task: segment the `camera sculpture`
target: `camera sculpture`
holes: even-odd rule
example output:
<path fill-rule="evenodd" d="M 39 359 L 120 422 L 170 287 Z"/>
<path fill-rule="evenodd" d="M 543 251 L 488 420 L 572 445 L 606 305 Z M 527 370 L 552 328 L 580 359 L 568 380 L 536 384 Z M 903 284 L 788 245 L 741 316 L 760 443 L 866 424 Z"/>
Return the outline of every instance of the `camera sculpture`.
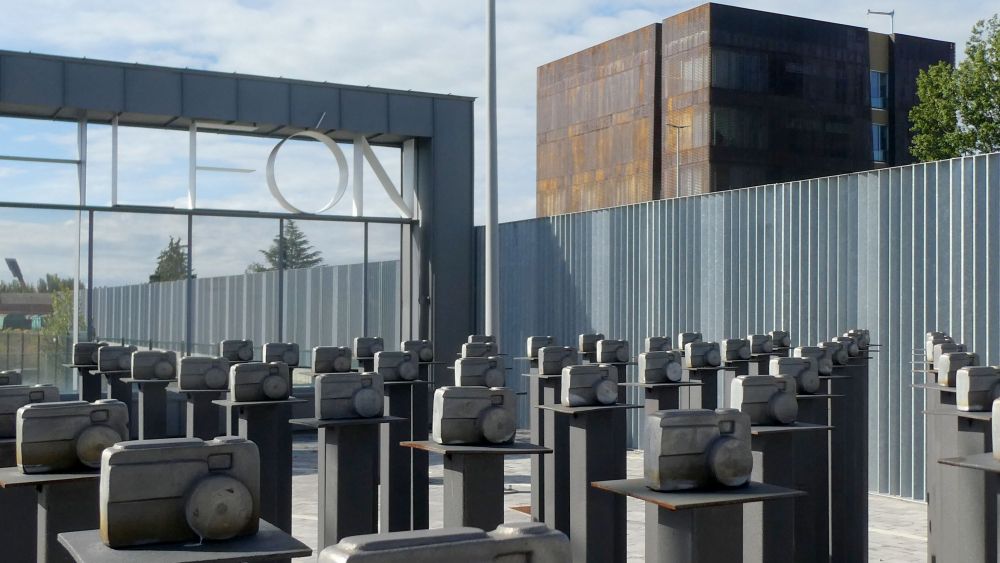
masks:
<path fill-rule="evenodd" d="M 601 363 L 626 363 L 631 360 L 629 342 L 624 340 L 604 339 L 598 341 L 596 345 L 596 362 Z"/>
<path fill-rule="evenodd" d="M 791 344 L 791 341 L 789 332 L 781 330 L 774 330 L 768 333 L 769 338 L 770 337 L 775 348 L 790 348 Z"/>
<path fill-rule="evenodd" d="M 16 370 L 7 370 L 3 371 L 0 371 L 0 386 L 13 385 L 22 385 L 22 375 L 20 371 Z"/>
<path fill-rule="evenodd" d="M 668 351 L 672 350 L 671 345 L 671 340 L 669 336 L 653 336 L 645 338 L 645 352 L 651 352 Z"/>
<path fill-rule="evenodd" d="M 638 367 L 640 382 L 648 384 L 673 383 L 682 381 L 683 375 L 683 369 L 681 363 L 682 357 L 677 351 L 655 351 L 638 354 Z"/>
<path fill-rule="evenodd" d="M 444 386 L 435 391 L 433 404 L 432 439 L 437 443 L 446 445 L 503 444 L 513 442 L 516 430 L 515 396 L 509 388 L 457 387 Z"/>
<path fill-rule="evenodd" d="M 678 334 L 676 342 L 679 350 L 685 350 L 688 343 L 701 342 L 703 339 L 703 335 L 699 332 L 683 332 Z"/>
<path fill-rule="evenodd" d="M 170 351 L 150 351 L 136 351 L 131 356 L 131 370 L 132 378 L 139 380 L 158 380 L 165 381 L 177 379 L 177 354 Z"/>
<path fill-rule="evenodd" d="M 721 356 L 719 344 L 715 342 L 694 341 L 686 344 L 684 350 L 684 355 L 685 367 L 689 369 L 697 369 L 702 368 L 717 367 L 721 365 Z"/>
<path fill-rule="evenodd" d="M 821 385 L 816 359 L 809 357 L 774 357 L 769 361 L 769 375 L 782 375 L 794 378 L 799 393 L 815 394 L 819 389 Z"/>
<path fill-rule="evenodd" d="M 844 336 L 846 336 L 855 338 L 860 349 L 866 350 L 871 346 L 870 331 L 867 329 L 852 329 L 844 333 Z"/>
<path fill-rule="evenodd" d="M 608 405 L 616 404 L 618 396 L 618 377 L 617 368 L 610 364 L 586 364 L 582 365 L 569 366 L 563 369 L 561 381 L 561 404 L 568 407 Z"/>
<path fill-rule="evenodd" d="M 195 438 L 185 438 L 121 442 L 105 450 L 102 457 L 99 490 L 100 536 L 107 546 L 117 548 L 150 544 L 208 540 L 220 541 L 258 533 L 260 513 L 260 461 L 257 444 L 240 438 L 227 436 L 205 441 Z"/>
<path fill-rule="evenodd" d="M 354 536 L 345 538 L 335 545 L 323 549 L 318 559 L 319 563 L 432 563 L 445 562 L 504 563 L 526 562 L 537 563 L 566 563 L 572 559 L 568 538 L 562 533 L 537 522 L 502 523 L 495 531 L 487 533 L 479 529 L 466 527 L 407 531 Z"/>
<path fill-rule="evenodd" d="M 968 352 L 965 344 L 950 342 L 946 342 L 935 344 L 932 349 L 932 355 L 931 364 L 934 370 L 940 370 L 939 362 L 941 357 L 945 354 L 960 352 Z"/>
<path fill-rule="evenodd" d="M 313 373 L 321 374 L 332 373 L 345 373 L 351 371 L 352 363 L 352 352 L 349 347 L 333 346 L 318 346 L 313 348 L 311 358 L 311 362 Z"/>
<path fill-rule="evenodd" d="M 505 371 L 503 363 L 500 357 L 494 356 L 483 358 L 460 358 L 455 361 L 454 372 L 456 386 L 463 387 L 505 387 Z"/>
<path fill-rule="evenodd" d="M 925 339 L 925 357 L 927 362 L 932 364 L 934 359 L 934 347 L 939 344 L 950 343 L 954 343 L 954 340 L 949 336 L 940 332 L 928 332 Z"/>
<path fill-rule="evenodd" d="M 530 336 L 527 338 L 526 349 L 527 357 L 530 359 L 537 359 L 538 351 L 540 348 L 548 346 L 555 346 L 556 342 L 554 336 Z"/>
<path fill-rule="evenodd" d="M 796 394 L 796 382 L 794 378 L 783 375 L 736 376 L 731 385 L 731 408 L 737 408 L 750 417 L 751 424 L 762 425 L 787 425 L 795 422 L 798 412 Z"/>
<path fill-rule="evenodd" d="M 968 412 L 989 411 L 995 399 L 1000 398 L 1000 368 L 993 366 L 970 366 L 958 370 L 956 377 L 956 405 L 958 410 Z"/>
<path fill-rule="evenodd" d="M 663 410 L 648 416 L 646 423 L 646 444 L 644 450 L 644 478 L 647 488 L 665 492 L 699 488 L 710 489 L 738 487 L 749 483 L 753 464 L 753 458 L 750 445 L 750 417 L 736 409 L 721 409 L 715 410 L 696 409 L 692 410 Z"/>
<path fill-rule="evenodd" d="M 22 385 L 16 385 L 0 386 L 0 438 L 16 438 L 16 416 L 18 409 L 28 404 L 60 401 L 59 391 L 57 387 L 47 384 L 30 386 Z"/>
<path fill-rule="evenodd" d="M 856 357 L 861 355 L 861 349 L 855 337 L 845 336 L 833 338 L 834 341 L 840 342 L 847 352 L 849 357 Z"/>
<path fill-rule="evenodd" d="M 489 357 L 498 355 L 497 347 L 495 342 L 472 342 L 468 343 L 463 343 L 461 350 L 461 358 L 480 357 Z"/>
<path fill-rule="evenodd" d="M 109 399 L 94 402 L 76 401 L 29 404 L 21 408 L 17 414 L 18 433 L 16 444 L 17 464 L 24 474 L 36 474 L 100 468 L 102 451 L 117 443 L 128 439 L 128 407 L 120 401 Z"/>
<path fill-rule="evenodd" d="M 315 417 L 320 420 L 339 419 L 374 418 L 382 415 L 384 404 L 384 390 L 382 377 L 377 373 L 350 373 L 330 373 L 318 375 L 314 380 L 315 392 Z"/>
<path fill-rule="evenodd" d="M 384 340 L 380 337 L 355 337 L 353 344 L 353 350 L 355 358 L 363 358 L 365 359 L 374 358 L 375 354 L 384 350 Z"/>
<path fill-rule="evenodd" d="M 495 337 L 491 335 L 486 335 L 474 334 L 467 337 L 467 343 L 495 343 Z"/>
<path fill-rule="evenodd" d="M 232 365 L 230 369 L 230 381 L 229 400 L 233 402 L 254 402 L 287 400 L 291 389 L 290 371 L 287 365 L 279 362 L 267 363 L 253 362 Z"/>
<path fill-rule="evenodd" d="M 98 365 L 98 351 L 100 348 L 109 345 L 105 342 L 78 342 L 73 345 L 73 364 L 80 366 L 94 366 Z"/>
<path fill-rule="evenodd" d="M 539 373 L 543 375 L 561 375 L 563 368 L 573 365 L 580 365 L 580 358 L 575 348 L 571 347 L 557 346 L 546 346 L 538 350 L 538 361 Z"/>
<path fill-rule="evenodd" d="M 952 352 L 943 354 L 936 360 L 935 364 L 937 371 L 937 382 L 941 385 L 955 388 L 957 379 L 957 372 L 964 367 L 979 366 L 979 359 L 977 353 L 967 352 Z"/>
<path fill-rule="evenodd" d="M 770 354 L 773 350 L 773 342 L 768 334 L 750 334 L 746 336 L 750 343 L 752 356 Z"/>
<path fill-rule="evenodd" d="M 833 365 L 846 365 L 849 361 L 850 357 L 848 351 L 843 344 L 837 341 L 825 341 L 817 345 L 827 353 Z"/>
<path fill-rule="evenodd" d="M 136 346 L 115 346 L 109 345 L 98 348 L 98 371 L 105 372 L 128 372 L 131 368 L 131 357 L 133 353 L 137 351 Z"/>
<path fill-rule="evenodd" d="M 209 357 L 189 356 L 180 359 L 180 364 L 178 382 L 178 388 L 182 391 L 206 390 L 225 391 L 229 385 L 230 361 L 223 357 Z"/>
<path fill-rule="evenodd" d="M 1000 401 L 994 400 L 991 411 L 991 424 L 992 444 L 993 458 L 1000 460 Z"/>
<path fill-rule="evenodd" d="M 380 375 L 384 381 L 411 381 L 416 380 L 419 374 L 419 367 L 415 357 L 412 353 L 408 352 L 394 351 L 383 351 L 375 353 L 374 360 L 374 371 Z"/>
<path fill-rule="evenodd" d="M 720 348 L 720 354 L 724 362 L 730 362 L 750 359 L 751 355 L 751 344 L 749 340 L 743 339 L 724 339 L 719 342 Z"/>
<path fill-rule="evenodd" d="M 587 333 L 585 334 L 580 334 L 578 338 L 578 348 L 580 353 L 589 360 L 593 362 L 596 357 L 596 350 L 597 342 L 604 339 L 605 337 L 603 333 Z"/>
<path fill-rule="evenodd" d="M 419 363 L 425 363 L 432 362 L 434 358 L 433 347 L 431 340 L 409 340 L 401 343 L 401 349 L 406 352 L 410 352 L 414 354 Z"/>
<path fill-rule="evenodd" d="M 262 360 L 264 363 L 281 362 L 291 367 L 295 367 L 299 366 L 300 354 L 298 343 L 264 343 L 262 351 Z"/>
<path fill-rule="evenodd" d="M 817 370 L 820 375 L 829 375 L 832 373 L 833 363 L 828 350 L 817 346 L 801 346 L 793 349 L 792 353 L 792 357 L 813 359 L 815 361 Z"/>
<path fill-rule="evenodd" d="M 252 340 L 223 340 L 220 344 L 220 355 L 231 362 L 248 362 L 254 360 L 254 345 Z"/>

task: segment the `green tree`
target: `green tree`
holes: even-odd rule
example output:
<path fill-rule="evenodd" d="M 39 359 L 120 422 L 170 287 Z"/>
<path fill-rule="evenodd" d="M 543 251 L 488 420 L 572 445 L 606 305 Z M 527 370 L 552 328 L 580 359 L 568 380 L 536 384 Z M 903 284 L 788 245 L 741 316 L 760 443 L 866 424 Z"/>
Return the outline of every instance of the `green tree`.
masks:
<path fill-rule="evenodd" d="M 915 158 L 925 161 L 1000 150 L 1000 15 L 994 15 L 989 19 L 976 22 L 965 50 L 966 59 L 954 67 L 946 63 L 940 63 L 920 72 L 917 81 L 918 104 L 912 108 L 909 114 L 914 134 L 910 151 Z"/>
<path fill-rule="evenodd" d="M 264 263 L 254 263 L 247 267 L 247 272 L 261 272 L 279 269 L 282 263 L 285 269 L 293 269 L 306 268 L 321 265 L 323 261 L 321 252 L 314 249 L 304 234 L 292 219 L 285 222 L 283 237 L 283 254 L 281 237 L 276 235 L 272 241 L 270 248 L 258 251 L 264 256 Z"/>
<path fill-rule="evenodd" d="M 158 256 L 156 269 L 153 274 L 149 276 L 149 282 L 163 282 L 181 280 L 186 279 L 188 272 L 188 259 L 186 247 L 182 246 L 180 238 L 175 239 L 171 236 L 167 246 Z"/>

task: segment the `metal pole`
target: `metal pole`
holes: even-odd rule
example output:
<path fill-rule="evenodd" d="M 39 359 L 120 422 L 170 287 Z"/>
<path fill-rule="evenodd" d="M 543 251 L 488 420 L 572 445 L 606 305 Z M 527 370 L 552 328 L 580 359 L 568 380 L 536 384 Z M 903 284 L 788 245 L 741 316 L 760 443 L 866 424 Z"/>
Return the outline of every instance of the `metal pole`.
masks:
<path fill-rule="evenodd" d="M 498 222 L 497 207 L 498 201 L 497 158 L 497 136 L 496 127 L 497 121 L 496 98 L 496 51 L 495 0 L 487 0 L 487 104 L 488 108 L 487 131 L 487 220 L 485 232 L 485 313 L 484 332 L 497 338 L 499 331 L 498 283 L 497 273 L 498 261 Z"/>
<path fill-rule="evenodd" d="M 675 192 L 678 197 L 680 194 L 680 165 L 679 142 L 680 128 L 674 126 L 675 134 Z"/>

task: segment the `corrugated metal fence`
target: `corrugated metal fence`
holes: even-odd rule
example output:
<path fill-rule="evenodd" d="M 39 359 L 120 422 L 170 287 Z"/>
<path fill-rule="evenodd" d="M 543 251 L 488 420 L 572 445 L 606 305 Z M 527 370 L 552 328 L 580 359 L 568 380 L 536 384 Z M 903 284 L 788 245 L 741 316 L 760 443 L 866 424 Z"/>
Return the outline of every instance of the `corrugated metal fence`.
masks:
<path fill-rule="evenodd" d="M 877 492 L 924 499 L 923 392 L 912 389 L 912 352 L 928 329 L 947 331 L 993 364 L 1000 360 L 1000 153 L 839 176 L 800 181 L 504 224 L 500 226 L 501 347 L 505 353 L 522 356 L 526 336 L 548 333 L 569 344 L 582 332 L 601 331 L 610 337 L 629 339 L 636 354 L 646 336 L 699 330 L 710 340 L 778 329 L 790 330 L 795 345 L 812 344 L 855 327 L 869 328 L 882 351 L 873 362 L 870 383 L 870 482 Z M 630 441 L 634 447 L 641 439 L 640 413 L 630 414 Z M 522 377 L 512 377 L 515 386 L 526 389 Z M 526 409 L 522 402 L 522 424 L 526 424 Z"/>

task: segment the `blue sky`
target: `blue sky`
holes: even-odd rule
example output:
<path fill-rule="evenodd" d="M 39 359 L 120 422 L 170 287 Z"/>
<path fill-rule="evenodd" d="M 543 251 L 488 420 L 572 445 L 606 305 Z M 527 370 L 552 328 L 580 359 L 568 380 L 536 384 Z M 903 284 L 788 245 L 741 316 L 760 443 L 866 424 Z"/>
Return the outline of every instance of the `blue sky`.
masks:
<path fill-rule="evenodd" d="M 64 0 L 0 0 L 0 49 L 298 78 L 302 79 L 481 96 L 484 88 L 484 2 L 479 0 L 282 0 L 165 0 L 84 2 Z M 503 0 L 497 1 L 500 216 L 502 222 L 535 216 L 535 79 L 537 66 L 695 6 L 699 3 L 667 1 Z M 801 1 L 795 3 L 761 0 L 726 3 L 888 31 L 888 19 L 866 16 L 866 9 L 897 9 L 896 32 L 955 41 L 959 53 L 975 20 L 988 17 L 998 8 L 977 0 L 916 0 L 892 4 L 883 0 Z M 134 130 L 122 132 L 121 194 L 124 202 L 183 206 L 186 190 L 186 134 Z M 269 142 L 203 133 L 199 137 L 199 164 L 255 168 L 258 172 L 240 177 L 203 173 L 199 177 L 200 204 L 275 210 L 260 173 Z M 300 143 L 279 160 L 279 177 L 297 203 L 312 208 L 330 190 L 329 177 L 337 169 L 314 143 Z M 75 197 L 75 177 L 69 169 L 0 163 L 0 200 L 58 200 Z M 0 120 L 0 153 L 74 157 L 75 130 L 72 125 Z M 243 263 L 257 259 L 252 250 L 272 235 L 269 226 L 257 237 L 236 225 L 212 230 L 206 226 L 202 237 L 214 242 L 196 255 L 196 268 L 204 275 L 239 272 Z M 148 275 L 148 255 L 165 244 L 168 228 L 158 232 L 148 217 L 125 221 L 105 245 L 130 239 L 139 250 L 123 254 L 123 265 L 108 275 L 107 283 Z M 89 135 L 91 160 L 88 179 L 91 203 L 105 203 L 109 197 L 109 128 L 94 126 Z M 39 276 L 52 260 L 66 263 L 61 243 L 34 240 L 34 265 L 23 266 L 30 278 Z M 356 236 L 347 229 L 317 241 L 330 255 L 330 262 L 353 261 L 353 252 L 343 242 Z M 477 102 L 477 202 L 483 202 L 483 102 Z M 384 215 L 394 212 L 371 178 L 366 181 L 370 211 Z M 380 154 L 389 171 L 398 168 L 398 155 L 386 150 Z M 0 228 L 18 229 L 9 214 L 0 214 Z M 236 236 L 241 251 L 235 252 L 218 243 Z M 11 239 L 0 243 L 0 253 L 14 252 Z M 198 254 L 215 258 L 199 268 Z M 16 253 L 26 254 L 25 241 L 18 241 Z M 477 205 L 477 224 L 484 216 L 482 205 Z M 386 242 L 386 256 L 396 247 Z M 341 205 L 334 212 L 349 213 Z"/>

